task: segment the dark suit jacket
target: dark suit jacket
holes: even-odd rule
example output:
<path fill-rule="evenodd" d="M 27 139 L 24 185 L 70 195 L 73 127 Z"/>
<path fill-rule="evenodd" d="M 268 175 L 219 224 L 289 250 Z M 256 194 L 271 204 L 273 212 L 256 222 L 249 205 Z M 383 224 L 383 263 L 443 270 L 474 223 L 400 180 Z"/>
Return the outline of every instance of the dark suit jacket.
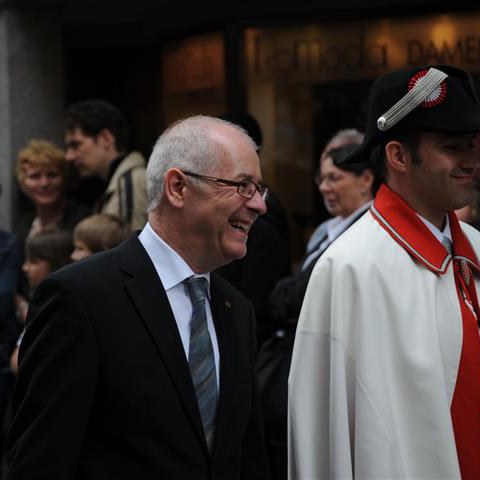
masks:
<path fill-rule="evenodd" d="M 32 302 L 20 354 L 20 370 L 13 400 L 14 417 L 7 440 L 10 480 L 59 479 L 145 480 L 152 479 L 224 480 L 268 478 L 255 375 L 255 324 L 252 305 L 227 282 L 215 274 L 211 275 L 211 306 L 220 350 L 221 378 L 218 416 L 212 456 L 208 452 L 189 369 L 174 317 L 165 292 L 152 263 L 138 239 L 134 235 L 118 247 L 58 271 L 39 286 Z"/>
<path fill-rule="evenodd" d="M 247 242 L 247 254 L 242 259 L 234 261 L 216 271 L 231 283 L 251 301 L 254 307 L 257 324 L 257 342 L 260 346 L 273 332 L 275 326 L 270 318 L 269 305 L 269 297 L 277 281 L 290 274 L 290 264 L 289 247 L 287 242 L 273 222 L 262 216 L 255 221 L 250 231 Z"/>

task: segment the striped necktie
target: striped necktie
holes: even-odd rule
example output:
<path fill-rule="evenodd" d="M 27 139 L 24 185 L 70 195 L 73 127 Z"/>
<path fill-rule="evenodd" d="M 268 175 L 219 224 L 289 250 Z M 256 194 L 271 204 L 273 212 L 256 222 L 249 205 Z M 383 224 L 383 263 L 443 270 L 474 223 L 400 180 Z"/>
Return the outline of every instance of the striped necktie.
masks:
<path fill-rule="evenodd" d="M 218 398 L 215 362 L 212 344 L 208 330 L 205 303 L 207 296 L 207 280 L 202 277 L 191 277 L 184 280 L 192 305 L 192 311 L 190 340 L 188 360 L 207 443 L 211 452 L 215 430 L 215 422 Z"/>

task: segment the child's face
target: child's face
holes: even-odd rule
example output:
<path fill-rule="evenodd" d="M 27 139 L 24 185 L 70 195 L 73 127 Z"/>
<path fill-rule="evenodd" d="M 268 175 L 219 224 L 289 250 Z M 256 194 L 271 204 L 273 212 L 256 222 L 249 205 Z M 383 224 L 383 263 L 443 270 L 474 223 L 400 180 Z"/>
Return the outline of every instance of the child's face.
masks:
<path fill-rule="evenodd" d="M 88 248 L 84 242 L 78 239 L 74 239 L 74 249 L 71 255 L 72 262 L 73 261 L 77 261 L 92 255 L 93 252 Z"/>
<path fill-rule="evenodd" d="M 27 258 L 22 267 L 23 270 L 27 277 L 29 282 L 29 286 L 33 289 L 37 287 L 40 282 L 48 276 L 51 272 L 51 267 L 49 262 L 45 260 L 36 258 Z"/>

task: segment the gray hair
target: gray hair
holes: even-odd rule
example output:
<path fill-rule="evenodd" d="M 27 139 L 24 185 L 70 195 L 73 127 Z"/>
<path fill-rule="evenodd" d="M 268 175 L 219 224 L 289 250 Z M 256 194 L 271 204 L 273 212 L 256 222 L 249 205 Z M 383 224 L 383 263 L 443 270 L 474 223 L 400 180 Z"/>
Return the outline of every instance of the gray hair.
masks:
<path fill-rule="evenodd" d="M 342 146 L 346 144 L 356 144 L 360 145 L 363 141 L 365 134 L 354 128 L 350 128 L 348 129 L 343 129 L 336 132 L 327 142 L 323 150 L 321 155 L 321 159 L 325 158 L 332 147 L 335 148 Z"/>
<path fill-rule="evenodd" d="M 165 174 L 170 168 L 177 168 L 181 170 L 190 170 L 200 174 L 208 173 L 208 168 L 219 163 L 221 157 L 217 143 L 211 139 L 210 134 L 215 127 L 230 127 L 241 133 L 256 151 L 258 148 L 243 128 L 227 121 L 214 117 L 200 115 L 187 118 L 176 122 L 166 129 L 158 139 L 148 162 L 146 174 L 146 184 L 149 212 L 157 207 L 163 194 Z"/>

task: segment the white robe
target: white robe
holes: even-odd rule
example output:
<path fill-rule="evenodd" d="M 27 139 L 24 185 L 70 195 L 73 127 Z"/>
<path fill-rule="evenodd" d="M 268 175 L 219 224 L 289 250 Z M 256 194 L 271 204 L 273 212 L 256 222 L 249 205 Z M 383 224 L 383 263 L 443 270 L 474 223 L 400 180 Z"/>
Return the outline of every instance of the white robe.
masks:
<path fill-rule="evenodd" d="M 418 262 L 367 212 L 326 251 L 314 268 L 305 297 L 298 325 L 289 380 L 289 480 L 347 479 L 459 479 L 460 474 L 450 410 L 462 345 L 462 318 L 454 281 L 452 263 L 443 262 L 448 266 L 445 274 L 437 274 Z M 468 225 L 461 225 L 475 251 L 480 251 L 480 235 Z"/>

